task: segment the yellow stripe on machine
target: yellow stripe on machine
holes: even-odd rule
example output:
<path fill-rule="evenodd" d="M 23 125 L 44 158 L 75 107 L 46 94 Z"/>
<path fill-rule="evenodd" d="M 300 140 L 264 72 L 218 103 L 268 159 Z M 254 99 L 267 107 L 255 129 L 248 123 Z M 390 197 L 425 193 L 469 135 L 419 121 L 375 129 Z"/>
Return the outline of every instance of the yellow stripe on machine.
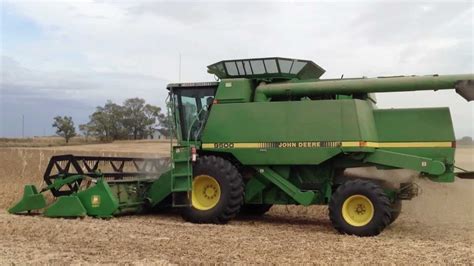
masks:
<path fill-rule="evenodd" d="M 203 143 L 202 146 L 202 148 L 263 148 L 263 143 Z"/>
<path fill-rule="evenodd" d="M 453 147 L 453 142 L 376 142 L 356 141 L 338 142 L 330 141 L 332 142 L 325 141 L 323 142 L 269 142 L 247 143 L 234 143 L 230 142 L 222 143 L 203 143 L 201 148 L 208 149 L 223 149 L 246 148 L 253 148 L 257 149 L 268 148 L 335 148 L 339 147 L 348 148 L 361 148 L 365 147 L 372 148 L 449 148 Z"/>
<path fill-rule="evenodd" d="M 342 147 L 360 147 L 381 148 L 448 148 L 452 147 L 452 142 L 366 142 L 362 141 L 360 142 L 342 142 Z"/>
<path fill-rule="evenodd" d="M 234 143 L 234 148 L 262 148 L 262 144 L 264 143 Z"/>
<path fill-rule="evenodd" d="M 202 148 L 214 148 L 214 143 L 203 143 L 202 146 Z"/>

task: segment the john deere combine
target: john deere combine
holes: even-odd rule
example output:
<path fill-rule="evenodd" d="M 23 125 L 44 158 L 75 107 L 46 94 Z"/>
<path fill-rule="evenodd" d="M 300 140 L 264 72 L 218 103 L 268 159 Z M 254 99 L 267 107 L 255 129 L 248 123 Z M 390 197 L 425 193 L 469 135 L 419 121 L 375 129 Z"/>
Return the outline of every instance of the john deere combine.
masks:
<path fill-rule="evenodd" d="M 197 223 L 226 223 L 241 212 L 257 215 L 265 213 L 275 204 L 295 204 L 299 205 L 328 204 L 330 219 L 338 232 L 363 236 L 377 235 L 388 225 L 396 219 L 401 209 L 401 200 L 408 200 L 416 195 L 417 189 L 411 182 L 388 186 L 387 182 L 366 178 L 354 179 L 343 175 L 346 168 L 374 166 L 380 169 L 411 169 L 436 182 L 454 182 L 455 139 L 449 108 L 377 109 L 374 93 L 405 91 L 453 89 L 468 101 L 474 100 L 474 75 L 424 76 L 408 76 L 320 80 L 325 70 L 311 61 L 282 58 L 263 58 L 222 61 L 209 66 L 208 72 L 217 76 L 220 82 L 168 84 L 170 104 L 174 120 L 175 135 L 178 143 L 172 147 L 169 171 L 162 171 L 165 163 L 157 159 L 94 157 L 66 155 L 52 157 L 44 177 L 45 187 L 38 191 L 35 186 L 26 186 L 23 199 L 10 209 L 10 213 L 23 213 L 45 208 L 44 215 L 51 217 L 73 217 L 84 216 L 109 217 L 124 213 L 145 211 L 166 204 L 180 208 L 185 220 Z M 56 199 L 48 206 L 43 193 L 49 190 Z M 473 177 L 466 172 L 462 177 Z"/>

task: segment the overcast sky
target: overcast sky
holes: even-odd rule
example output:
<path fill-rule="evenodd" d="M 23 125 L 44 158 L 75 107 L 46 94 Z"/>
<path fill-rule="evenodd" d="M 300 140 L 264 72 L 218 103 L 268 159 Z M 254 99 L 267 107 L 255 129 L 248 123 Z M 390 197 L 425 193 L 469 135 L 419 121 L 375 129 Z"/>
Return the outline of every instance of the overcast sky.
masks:
<path fill-rule="evenodd" d="M 215 79 L 205 71 L 207 65 L 224 59 L 273 56 L 290 57 L 312 60 L 327 70 L 323 78 L 344 77 L 393 75 L 474 73 L 474 1 L 457 2 L 413 1 L 395 2 L 369 1 L 300 3 L 296 1 L 278 2 L 199 2 L 115 1 L 111 0 L 89 1 L 1 1 L 1 24 L 0 137 L 13 137 L 22 135 L 21 116 L 25 116 L 25 136 L 54 134 L 51 124 L 54 115 L 71 115 L 77 124 L 85 123 L 95 107 L 109 99 L 119 103 L 130 97 L 141 97 L 153 104 L 163 106 L 166 95 L 166 83 L 178 81 L 179 53 L 182 58 L 181 81 L 207 81 Z M 457 137 L 474 136 L 474 103 L 469 103 L 452 91 L 377 94 L 380 108 L 432 106 L 450 106 Z"/>

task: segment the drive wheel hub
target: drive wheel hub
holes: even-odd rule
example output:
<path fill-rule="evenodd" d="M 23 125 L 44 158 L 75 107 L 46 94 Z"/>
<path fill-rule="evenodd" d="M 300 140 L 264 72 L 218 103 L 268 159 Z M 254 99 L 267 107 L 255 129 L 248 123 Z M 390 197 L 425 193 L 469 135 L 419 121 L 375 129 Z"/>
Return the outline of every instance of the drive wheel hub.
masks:
<path fill-rule="evenodd" d="M 366 225 L 371 221 L 374 215 L 374 207 L 370 199 L 363 195 L 352 195 L 344 201 L 342 208 L 342 215 L 345 221 L 350 225 L 358 227 Z"/>
<path fill-rule="evenodd" d="M 216 206 L 220 199 L 221 193 L 220 185 L 214 177 L 207 175 L 200 175 L 195 177 L 194 177 L 192 189 L 192 206 L 199 210 L 207 210 L 211 209 Z"/>

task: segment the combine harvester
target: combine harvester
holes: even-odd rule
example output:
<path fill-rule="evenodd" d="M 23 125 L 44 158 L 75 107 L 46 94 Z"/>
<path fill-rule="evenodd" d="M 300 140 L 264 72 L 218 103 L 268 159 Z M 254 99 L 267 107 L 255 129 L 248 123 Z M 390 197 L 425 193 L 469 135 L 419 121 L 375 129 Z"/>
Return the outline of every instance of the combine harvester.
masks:
<path fill-rule="evenodd" d="M 169 171 L 164 171 L 165 163 L 159 159 L 96 157 L 65 155 L 52 157 L 44 176 L 45 187 L 38 191 L 35 186 L 27 185 L 22 199 L 10 209 L 9 213 L 26 213 L 43 208 L 46 217 L 73 217 L 90 216 L 106 218 L 125 213 L 136 213 L 167 205 L 181 208 L 183 219 L 196 223 L 226 223 L 240 212 L 256 215 L 263 214 L 276 204 L 292 204 L 308 206 L 315 204 L 329 204 L 329 216 L 335 228 L 342 233 L 364 236 L 376 235 L 397 218 L 401 210 L 401 201 L 410 199 L 417 195 L 417 187 L 412 183 L 403 183 L 390 186 L 384 181 L 368 178 L 352 178 L 343 175 L 346 168 L 375 166 L 379 169 L 411 169 L 436 182 L 453 182 L 455 178 L 454 168 L 455 138 L 449 108 L 377 109 L 374 93 L 453 89 L 468 101 L 474 100 L 474 74 L 454 75 L 407 76 L 320 80 L 325 70 L 311 61 L 282 58 L 262 58 L 222 61 L 209 66 L 208 72 L 217 76 L 220 82 L 187 83 L 169 84 L 169 106 L 174 119 L 175 133 L 178 143 L 172 147 Z M 49 206 L 44 195 L 49 190 L 56 199 Z M 472 178 L 472 173 L 462 173 L 459 177 Z"/>

